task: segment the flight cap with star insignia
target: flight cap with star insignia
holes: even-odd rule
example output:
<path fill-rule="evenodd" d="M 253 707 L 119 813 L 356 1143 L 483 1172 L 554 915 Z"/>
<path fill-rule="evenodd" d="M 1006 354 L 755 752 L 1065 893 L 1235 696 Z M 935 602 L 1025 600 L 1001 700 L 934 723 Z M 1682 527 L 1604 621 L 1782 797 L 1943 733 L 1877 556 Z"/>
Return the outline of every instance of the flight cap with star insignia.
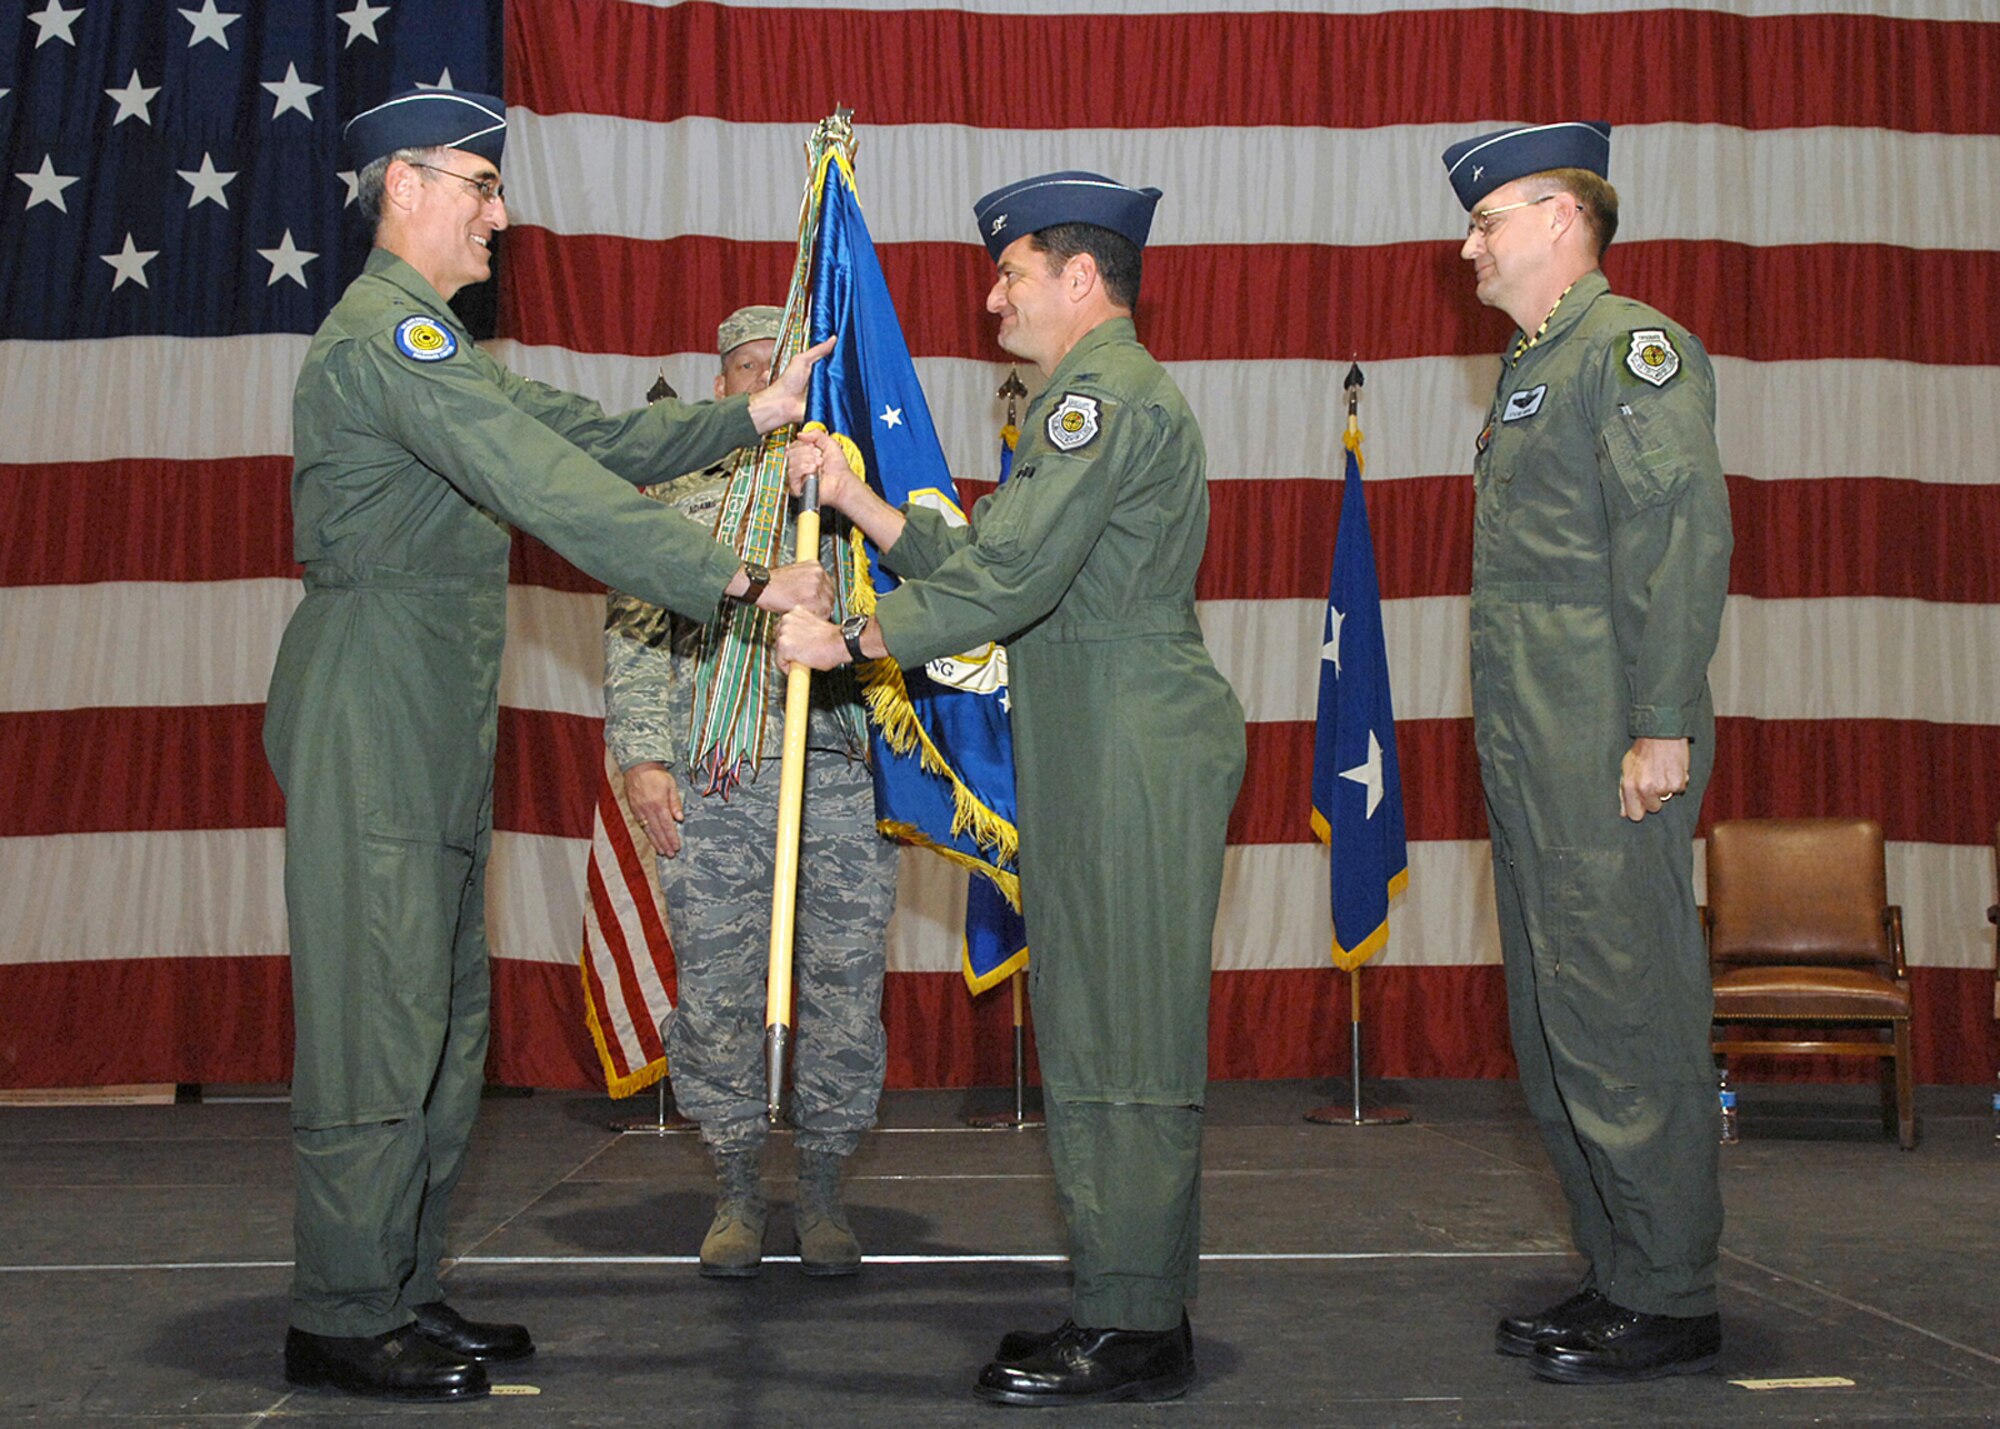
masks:
<path fill-rule="evenodd" d="M 461 90 L 418 88 L 401 93 L 353 116 L 343 128 L 343 148 L 351 167 L 357 171 L 384 156 L 403 149 L 454 148 L 476 154 L 499 166 L 507 128 L 505 103 L 496 96 Z"/>
<path fill-rule="evenodd" d="M 1578 168 L 1608 179 L 1610 125 L 1600 121 L 1567 121 L 1509 128 L 1462 140 L 1445 149 L 1442 159 L 1460 203 L 1470 212 L 1487 194 L 1517 179 L 1559 168 Z"/>
<path fill-rule="evenodd" d="M 1023 236 L 1061 223 L 1085 223 L 1111 230 L 1143 250 L 1148 237 L 1155 208 L 1163 192 L 1155 187 L 1131 188 L 1100 174 L 1083 171 L 1059 171 L 1018 181 L 985 195 L 973 205 L 980 235 L 995 262 L 1011 242 Z"/>
<path fill-rule="evenodd" d="M 783 308 L 766 305 L 754 305 L 739 308 L 723 320 L 718 328 L 718 354 L 724 358 L 737 347 L 752 341 L 778 338 L 783 317 Z"/>

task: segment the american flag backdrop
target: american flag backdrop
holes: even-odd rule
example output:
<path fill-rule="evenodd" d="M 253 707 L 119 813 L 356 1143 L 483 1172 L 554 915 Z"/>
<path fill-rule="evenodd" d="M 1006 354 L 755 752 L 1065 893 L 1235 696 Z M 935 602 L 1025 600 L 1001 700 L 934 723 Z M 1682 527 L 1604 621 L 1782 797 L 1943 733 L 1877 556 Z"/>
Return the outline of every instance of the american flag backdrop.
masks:
<path fill-rule="evenodd" d="M 283 1078 L 289 1053 L 279 802 L 257 744 L 265 679 L 297 586 L 289 548 L 289 391 L 306 335 L 360 260 L 334 144 L 335 120 L 407 82 L 505 87 L 511 218 L 492 297 L 503 362 L 616 407 L 636 405 L 661 368 L 684 394 L 707 390 L 716 321 L 740 303 L 784 300 L 809 126 L 840 103 L 855 109 L 867 216 L 955 472 L 973 488 L 989 470 L 1003 360 L 981 306 L 991 273 L 968 218 L 976 195 L 1031 172 L 1075 166 L 1163 188 L 1138 323 L 1205 425 L 1214 517 L 1200 591 L 1204 626 L 1253 723 L 1217 938 L 1212 1068 L 1221 1077 L 1343 1071 L 1346 982 L 1330 968 L 1326 857 L 1308 823 L 1317 661 L 1342 463 L 1340 377 L 1357 355 L 1369 374 L 1361 413 L 1410 841 L 1410 892 L 1392 908 L 1390 946 L 1362 975 L 1373 1074 L 1505 1076 L 1508 1058 L 1467 681 L 1472 452 L 1508 323 L 1473 302 L 1439 154 L 1451 139 L 1513 121 L 1607 119 L 1625 217 L 1608 276 L 1691 326 L 1715 354 L 1738 548 L 1714 681 L 1722 729 L 1706 816 L 1863 813 L 1882 820 L 1914 969 L 1920 1078 L 1973 1081 L 1990 1075 L 1993 851 L 2000 767 L 2000 11 L 1997 0 L 1847 0 L 1834 14 L 1770 0 L 1630 6 L 1269 2 L 1252 14 L 1172 0 L 849 5 L 510 0 L 503 10 L 410 0 L 11 3 L 0 23 L 0 921 L 0 1078 L 10 1084 Z M 491 892 L 497 1077 L 547 1086 L 598 1084 L 575 965 L 599 754 L 601 591 L 526 541 L 515 561 Z M 961 882 L 939 860 L 909 853 L 890 949 L 891 1078 L 904 1085 L 1003 1080 L 1006 999 L 968 1000 L 959 972 Z"/>

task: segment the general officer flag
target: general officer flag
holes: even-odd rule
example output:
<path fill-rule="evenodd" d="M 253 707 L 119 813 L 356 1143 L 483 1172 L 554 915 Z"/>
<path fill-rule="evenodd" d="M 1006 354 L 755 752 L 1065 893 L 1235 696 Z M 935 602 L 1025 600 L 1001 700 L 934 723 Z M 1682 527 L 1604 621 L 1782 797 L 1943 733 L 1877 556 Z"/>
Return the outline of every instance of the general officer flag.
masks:
<path fill-rule="evenodd" d="M 878 826 L 892 836 L 930 848 L 995 885 L 1003 904 L 1018 908 L 1017 836 L 1004 647 L 992 644 L 905 671 L 892 660 L 870 661 L 859 671 L 870 719 Z M 870 486 L 892 505 L 926 504 L 963 523 L 963 513 L 846 165 L 836 157 L 826 169 L 813 269 L 811 341 L 837 336 L 836 348 L 812 372 L 806 418 L 847 439 Z M 862 613 L 898 581 L 869 546 L 853 604 Z M 975 975 L 969 961 L 966 974 L 976 990 L 1007 975 L 1011 959 Z M 975 892 L 970 911 L 990 908 L 990 901 Z"/>
<path fill-rule="evenodd" d="M 1346 467 L 1328 602 L 1323 622 L 1312 792 L 1312 829 L 1330 848 L 1334 962 L 1345 971 L 1357 968 L 1387 944 L 1387 902 L 1408 884 L 1405 826 L 1379 589 L 1361 475 L 1360 432 L 1351 425 L 1346 437 Z"/>

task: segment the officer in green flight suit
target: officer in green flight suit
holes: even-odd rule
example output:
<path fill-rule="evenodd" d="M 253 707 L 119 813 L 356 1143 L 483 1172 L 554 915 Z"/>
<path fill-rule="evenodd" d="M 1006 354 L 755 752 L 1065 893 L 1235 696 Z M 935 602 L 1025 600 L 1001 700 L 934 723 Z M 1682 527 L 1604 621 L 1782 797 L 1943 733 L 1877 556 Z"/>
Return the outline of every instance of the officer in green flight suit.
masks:
<path fill-rule="evenodd" d="M 1618 195 L 1606 181 L 1610 129 L 1599 123 L 1556 123 L 1500 131 L 1453 144 L 1443 159 L 1471 222 L 1461 255 L 1473 265 L 1478 299 L 1516 321 L 1478 452 L 1470 629 L 1474 728 L 1487 804 L 1513 1042 L 1525 1093 L 1561 1182 L 1587 1272 L 1578 1292 L 1551 1308 L 1499 1322 L 1497 1349 L 1528 1358 L 1537 1376 L 1566 1383 L 1618 1382 L 1705 1370 L 1717 1361 L 1716 1269 L 1721 1221 L 1708 964 L 1692 888 L 1692 836 L 1714 758 L 1714 715 L 1706 673 L 1718 639 L 1733 544 L 1727 494 L 1716 443 L 1714 371 L 1700 342 L 1661 312 L 1612 292 L 1598 264 L 1617 227 Z"/>
<path fill-rule="evenodd" d="M 813 349 L 762 392 L 698 408 L 667 402 L 624 415 L 510 373 L 477 347 L 446 304 L 459 288 L 489 278 L 493 238 L 508 222 L 498 169 L 507 121 L 499 98 L 453 90 L 416 90 L 356 115 L 343 135 L 376 240 L 366 264 L 312 339 L 295 391 L 293 520 L 306 591 L 284 634 L 267 703 L 264 747 L 286 797 L 286 883 L 296 1038 L 292 1106 L 297 1186 L 296 1259 L 285 1367 L 290 1381 L 386 1397 L 460 1400 L 487 1392 L 483 1361 L 519 1359 L 534 1349 L 522 1326 L 467 1321 L 445 1302 L 439 1276 L 450 1193 L 461 1169 L 483 1079 L 490 1011 L 483 882 L 491 835 L 498 676 L 506 619 L 510 525 L 529 531 L 595 576 L 681 613 L 704 618 L 725 598 L 828 611 L 831 585 L 817 562 L 771 571 L 745 564 L 683 516 L 640 495 L 636 484 L 696 466 L 800 417 Z"/>
<path fill-rule="evenodd" d="M 822 500 L 853 518 L 903 582 L 868 617 L 835 625 L 796 611 L 780 624 L 778 656 L 820 669 L 885 655 L 908 667 L 995 639 L 1007 642 L 1031 989 L 1056 1182 L 1070 1236 L 1074 1286 L 1070 1319 L 1054 1332 L 1008 1334 L 974 1391 L 999 1404 L 1054 1405 L 1179 1396 L 1195 1376 L 1186 1302 L 1194 1293 L 1211 951 L 1229 815 L 1245 766 L 1244 711 L 1208 652 L 1194 614 L 1194 583 L 1209 524 L 1204 445 L 1195 418 L 1168 374 L 1139 343 L 1131 315 L 1158 190 L 1129 188 L 1094 173 L 1064 172 L 1025 180 L 981 198 L 974 211 L 998 273 L 987 301 L 1004 348 L 1037 364 L 1047 381 L 1027 412 L 1011 478 L 958 528 L 915 504 L 894 511 L 857 480 L 824 435 L 795 448 L 794 477 L 819 469 Z"/>

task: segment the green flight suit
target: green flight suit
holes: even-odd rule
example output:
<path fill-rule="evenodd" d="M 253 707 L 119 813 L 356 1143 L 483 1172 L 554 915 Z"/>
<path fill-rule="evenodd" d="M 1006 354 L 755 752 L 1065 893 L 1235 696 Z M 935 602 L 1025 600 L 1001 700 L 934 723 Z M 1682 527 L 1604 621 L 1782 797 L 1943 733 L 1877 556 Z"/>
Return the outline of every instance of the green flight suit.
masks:
<path fill-rule="evenodd" d="M 1056 1181 L 1069 1230 L 1074 1278 L 1073 1318 L 1082 1325 L 1156 1331 L 1177 1326 L 1196 1283 L 1201 1108 L 1206 1096 L 1208 985 L 1228 819 L 1242 775 L 1246 748 L 1242 707 L 1209 656 L 1194 614 L 1194 582 L 1209 523 L 1204 447 L 1198 425 L 1172 380 L 1139 343 L 1129 318 L 1099 324 L 1066 355 L 1028 410 L 1010 481 L 976 508 L 970 527 L 955 527 L 917 506 L 886 560 L 907 583 L 883 597 L 876 615 L 890 654 L 907 667 L 997 638 L 1007 641 L 1030 983 Z"/>
<path fill-rule="evenodd" d="M 438 1300 L 447 1208 L 480 1097 L 487 1043 L 489 981 L 484 921 L 484 871 L 491 838 L 498 679 L 507 603 L 509 524 L 520 525 L 599 578 L 693 617 L 711 614 L 739 561 L 695 525 L 634 489 L 660 472 L 695 467 L 755 437 L 745 398 L 695 409 L 670 402 L 612 417 L 592 402 L 513 375 L 476 347 L 435 290 L 400 258 L 378 248 L 313 338 L 295 389 L 294 536 L 307 590 L 282 639 L 267 706 L 264 747 L 286 797 L 286 886 L 296 1039 L 292 1099 L 297 1191 L 292 1325 L 323 1336 L 372 1336 L 410 1322 L 410 1306 Z"/>
<path fill-rule="evenodd" d="M 1688 1316 L 1713 1312 L 1721 1207 L 1717 1175 L 1717 1102 L 1709 1044 L 1712 993 L 1692 885 L 1692 836 L 1714 756 L 1714 717 L 1706 673 L 1718 639 L 1732 543 L 1727 493 L 1715 439 L 1715 386 L 1709 358 L 1696 338 L 1655 310 L 1615 294 L 1595 270 L 1568 291 L 1536 345 L 1504 363 L 1475 466 L 1476 509 L 1470 627 L 1475 737 L 1486 796 L 1513 1043 L 1525 1092 L 1569 1204 L 1575 1242 L 1590 1265 L 1586 1283 L 1628 1310 Z M 1620 760 L 1638 736 L 1691 739 L 1688 790 L 1637 825 L 1619 816 Z"/>

